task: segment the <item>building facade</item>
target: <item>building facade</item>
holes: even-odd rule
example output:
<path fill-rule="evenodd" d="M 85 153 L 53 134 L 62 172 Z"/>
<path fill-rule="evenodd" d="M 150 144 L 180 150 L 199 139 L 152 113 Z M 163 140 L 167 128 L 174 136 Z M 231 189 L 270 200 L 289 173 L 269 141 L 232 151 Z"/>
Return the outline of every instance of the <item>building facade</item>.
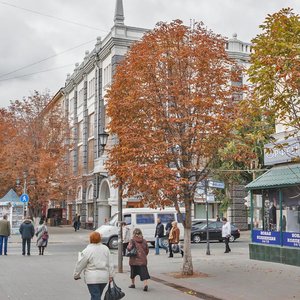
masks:
<path fill-rule="evenodd" d="M 113 187 L 105 166 L 105 162 L 107 158 L 106 153 L 99 143 L 99 134 L 104 133 L 107 123 L 105 112 L 106 103 L 105 98 L 106 89 L 110 86 L 114 72 L 118 63 L 126 53 L 132 44 L 140 39 L 146 30 L 142 28 L 131 27 L 124 24 L 124 13 L 122 0 L 117 0 L 116 5 L 114 19 L 114 24 L 107 36 L 102 40 L 97 37 L 97 42 L 92 52 L 86 51 L 84 59 L 82 63 L 76 64 L 73 74 L 67 76 L 67 78 L 64 89 L 65 105 L 66 112 L 68 116 L 71 128 L 73 145 L 70 151 L 70 162 L 73 175 L 77 177 L 77 185 L 75 195 L 75 199 L 67 199 L 67 213 L 69 222 L 71 222 L 76 213 L 80 215 L 82 225 L 88 228 L 94 228 L 99 226 L 109 219 L 111 215 L 117 211 L 117 205 L 118 191 Z M 113 143 L 113 137 L 109 137 L 107 148 Z M 125 198 L 122 205 L 128 205 Z M 135 202 L 130 204 L 134 206 Z"/>
<path fill-rule="evenodd" d="M 131 27 L 124 24 L 124 13 L 122 0 L 116 0 L 116 4 L 113 27 L 104 39 L 99 38 L 92 52 L 86 51 L 84 59 L 80 64 L 76 64 L 73 74 L 68 75 L 63 91 L 64 95 L 65 108 L 71 127 L 73 145 L 70 149 L 69 157 L 73 175 L 77 178 L 75 196 L 67 200 L 67 217 L 70 223 L 76 213 L 81 215 L 82 226 L 89 228 L 95 228 L 106 222 L 117 210 L 118 190 L 112 186 L 112 182 L 105 167 L 106 153 L 99 143 L 99 134 L 104 132 L 108 121 L 105 114 L 106 102 L 105 98 L 106 90 L 110 85 L 117 65 L 134 42 L 139 41 L 147 30 L 143 28 Z M 226 45 L 226 49 L 231 57 L 247 68 L 252 45 L 239 41 L 234 33 L 233 38 L 229 39 Z M 195 206 L 195 217 L 200 218 L 205 214 L 205 205 L 200 201 Z M 123 199 L 123 207 L 139 207 L 139 202 L 134 199 Z M 210 219 L 218 213 L 218 204 L 211 203 L 209 207 Z M 114 137 L 109 136 L 107 148 L 114 143 Z M 248 79 L 241 77 L 241 85 Z"/>

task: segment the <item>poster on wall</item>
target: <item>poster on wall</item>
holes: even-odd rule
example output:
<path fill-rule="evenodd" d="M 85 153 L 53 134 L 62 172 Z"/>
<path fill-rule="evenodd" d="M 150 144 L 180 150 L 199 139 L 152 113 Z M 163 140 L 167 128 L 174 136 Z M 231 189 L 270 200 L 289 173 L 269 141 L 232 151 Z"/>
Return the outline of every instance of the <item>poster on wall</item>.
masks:
<path fill-rule="evenodd" d="M 283 246 L 293 247 L 297 247 L 300 248 L 300 233 L 288 232 L 284 232 L 283 235 Z"/>
<path fill-rule="evenodd" d="M 267 244 L 274 245 L 280 245 L 280 232 L 272 231 L 267 231 L 253 230 L 252 233 L 252 242 L 257 243 Z"/>

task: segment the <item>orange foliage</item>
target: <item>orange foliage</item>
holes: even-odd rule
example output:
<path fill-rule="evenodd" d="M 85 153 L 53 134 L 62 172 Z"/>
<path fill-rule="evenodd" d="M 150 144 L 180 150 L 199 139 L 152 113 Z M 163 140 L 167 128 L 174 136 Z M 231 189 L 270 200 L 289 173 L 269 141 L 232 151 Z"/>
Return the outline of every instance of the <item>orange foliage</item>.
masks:
<path fill-rule="evenodd" d="M 51 99 L 46 95 L 41 95 L 36 92 L 32 96 L 20 101 L 14 101 L 6 112 L 10 117 L 9 122 L 0 125 L 9 127 L 10 124 L 14 124 L 6 136 L 1 135 L 0 139 L 4 138 L 0 153 L 0 159 L 1 163 L 0 176 L 10 178 L 2 187 L 2 193 L 12 187 L 16 189 L 19 194 L 23 192 L 22 188 L 24 184 L 23 171 L 27 172 L 27 192 L 30 198 L 29 207 L 33 215 L 39 215 L 41 207 L 50 200 L 62 200 L 66 198 L 68 171 L 66 163 L 66 156 L 68 148 L 65 140 L 68 129 L 66 120 L 62 117 L 62 113 L 58 108 L 54 108 L 46 112 L 45 108 Z M 18 178 L 22 181 L 21 187 L 16 187 L 16 179 Z M 30 185 L 30 179 L 34 179 L 34 185 Z"/>
<path fill-rule="evenodd" d="M 108 104 L 107 111 L 110 118 L 109 129 L 111 134 L 117 134 L 119 143 L 113 146 L 109 153 L 109 160 L 107 166 L 111 174 L 115 176 L 117 184 L 122 183 L 127 195 L 140 195 L 141 199 L 153 206 L 163 206 L 172 202 L 184 202 L 187 211 L 192 203 L 197 182 L 207 176 L 207 166 L 222 145 L 230 139 L 232 122 L 235 117 L 235 109 L 232 97 L 233 93 L 239 91 L 231 83 L 236 80 L 240 71 L 237 65 L 229 59 L 225 50 L 225 40 L 220 36 L 213 33 L 199 23 L 194 29 L 183 25 L 181 21 L 175 21 L 169 24 L 159 23 L 153 31 L 147 33 L 140 42 L 132 46 L 123 62 L 118 66 L 112 86 L 107 95 Z"/>

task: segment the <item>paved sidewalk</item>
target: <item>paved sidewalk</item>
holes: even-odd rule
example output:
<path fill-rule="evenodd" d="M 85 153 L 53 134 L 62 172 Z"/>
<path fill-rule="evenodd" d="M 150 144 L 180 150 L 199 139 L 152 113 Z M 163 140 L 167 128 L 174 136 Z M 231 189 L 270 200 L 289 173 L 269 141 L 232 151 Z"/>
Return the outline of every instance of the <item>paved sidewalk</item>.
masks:
<path fill-rule="evenodd" d="M 154 255 L 154 249 L 151 247 L 148 259 L 148 265 L 150 274 L 153 278 L 150 282 L 148 294 L 142 291 L 142 284 L 137 279 L 137 289 L 131 289 L 127 288 L 130 283 L 129 274 L 128 258 L 124 258 L 124 273 L 116 275 L 117 284 L 120 285 L 126 294 L 125 299 L 138 299 L 141 297 L 145 300 L 149 299 L 163 300 L 167 297 L 173 300 L 181 299 L 232 300 L 265 300 L 300 299 L 300 268 L 292 266 L 273 263 L 250 260 L 248 250 L 249 232 L 242 232 L 241 240 L 231 245 L 232 252 L 228 254 L 224 254 L 224 249 L 221 244 L 215 243 L 211 243 L 211 256 L 206 255 L 206 244 L 194 245 L 192 249 L 194 272 L 199 273 L 200 277 L 186 278 L 174 278 L 173 273 L 180 272 L 182 264 L 182 259 L 180 255 L 175 255 L 174 258 L 168 258 L 163 250 L 160 255 Z M 67 227 L 55 228 L 51 227 L 49 245 L 53 244 L 66 243 L 71 245 L 73 243 L 82 244 L 82 249 L 88 242 L 88 237 L 89 231 L 84 230 L 74 233 L 72 227 Z M 20 236 L 12 236 L 9 241 L 12 248 L 20 247 Z M 117 258 L 116 251 L 112 251 L 115 263 L 117 262 Z M 83 282 L 79 283 L 84 286 Z"/>

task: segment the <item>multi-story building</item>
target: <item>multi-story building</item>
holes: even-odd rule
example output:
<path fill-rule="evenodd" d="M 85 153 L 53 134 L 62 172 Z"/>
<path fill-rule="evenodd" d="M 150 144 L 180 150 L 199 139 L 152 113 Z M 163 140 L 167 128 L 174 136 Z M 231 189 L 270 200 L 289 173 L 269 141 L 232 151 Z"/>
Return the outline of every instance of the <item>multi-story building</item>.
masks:
<path fill-rule="evenodd" d="M 116 0 L 116 4 L 113 27 L 104 39 L 99 38 L 92 52 L 86 51 L 84 59 L 80 64 L 76 64 L 73 74 L 68 75 L 64 89 L 64 93 L 66 109 L 72 130 L 73 145 L 70 151 L 70 162 L 73 174 L 78 177 L 75 198 L 67 199 L 68 220 L 71 221 L 76 212 L 81 215 L 82 224 L 87 227 L 96 227 L 104 223 L 111 215 L 117 211 L 118 190 L 112 186 L 112 182 L 105 167 L 105 162 L 107 158 L 106 152 L 102 148 L 99 141 L 99 135 L 105 131 L 107 121 L 105 115 L 106 102 L 105 97 L 106 89 L 110 84 L 116 67 L 133 43 L 141 39 L 147 29 L 128 26 L 124 24 L 123 0 Z M 230 56 L 244 65 L 249 64 L 250 44 L 239 41 L 235 34 L 232 39 L 229 39 L 226 48 Z M 123 206 L 132 207 L 139 207 L 139 201 L 132 199 L 123 199 Z M 217 214 L 217 204 L 211 204 L 210 209 L 210 218 Z M 196 208 L 200 218 L 204 211 L 204 207 L 200 202 Z M 107 148 L 113 143 L 113 137 L 109 137 Z M 241 83 L 245 79 L 241 78 Z"/>
<path fill-rule="evenodd" d="M 84 59 L 81 64 L 76 64 L 73 74 L 68 75 L 64 89 L 66 108 L 72 130 L 73 142 L 73 146 L 70 150 L 70 159 L 73 175 L 78 177 L 75 199 L 68 199 L 68 218 L 70 222 L 75 214 L 75 212 L 81 215 L 81 221 L 84 226 L 93 227 L 103 224 L 113 213 L 117 211 L 117 199 L 118 195 L 117 190 L 113 187 L 105 166 L 106 154 L 99 143 L 99 135 L 105 131 L 107 121 L 105 117 L 105 108 L 106 104 L 105 97 L 106 89 L 110 85 L 114 71 L 118 63 L 134 42 L 140 40 L 146 29 L 127 26 L 124 23 L 124 13 L 122 0 L 117 0 L 116 5 L 114 19 L 114 24 L 107 36 L 102 40 L 97 37 L 97 42 L 92 52 L 86 51 Z M 107 147 L 113 142 L 110 136 Z M 127 200 L 124 200 L 123 205 L 128 206 Z M 135 206 L 135 202 L 128 205 Z"/>

